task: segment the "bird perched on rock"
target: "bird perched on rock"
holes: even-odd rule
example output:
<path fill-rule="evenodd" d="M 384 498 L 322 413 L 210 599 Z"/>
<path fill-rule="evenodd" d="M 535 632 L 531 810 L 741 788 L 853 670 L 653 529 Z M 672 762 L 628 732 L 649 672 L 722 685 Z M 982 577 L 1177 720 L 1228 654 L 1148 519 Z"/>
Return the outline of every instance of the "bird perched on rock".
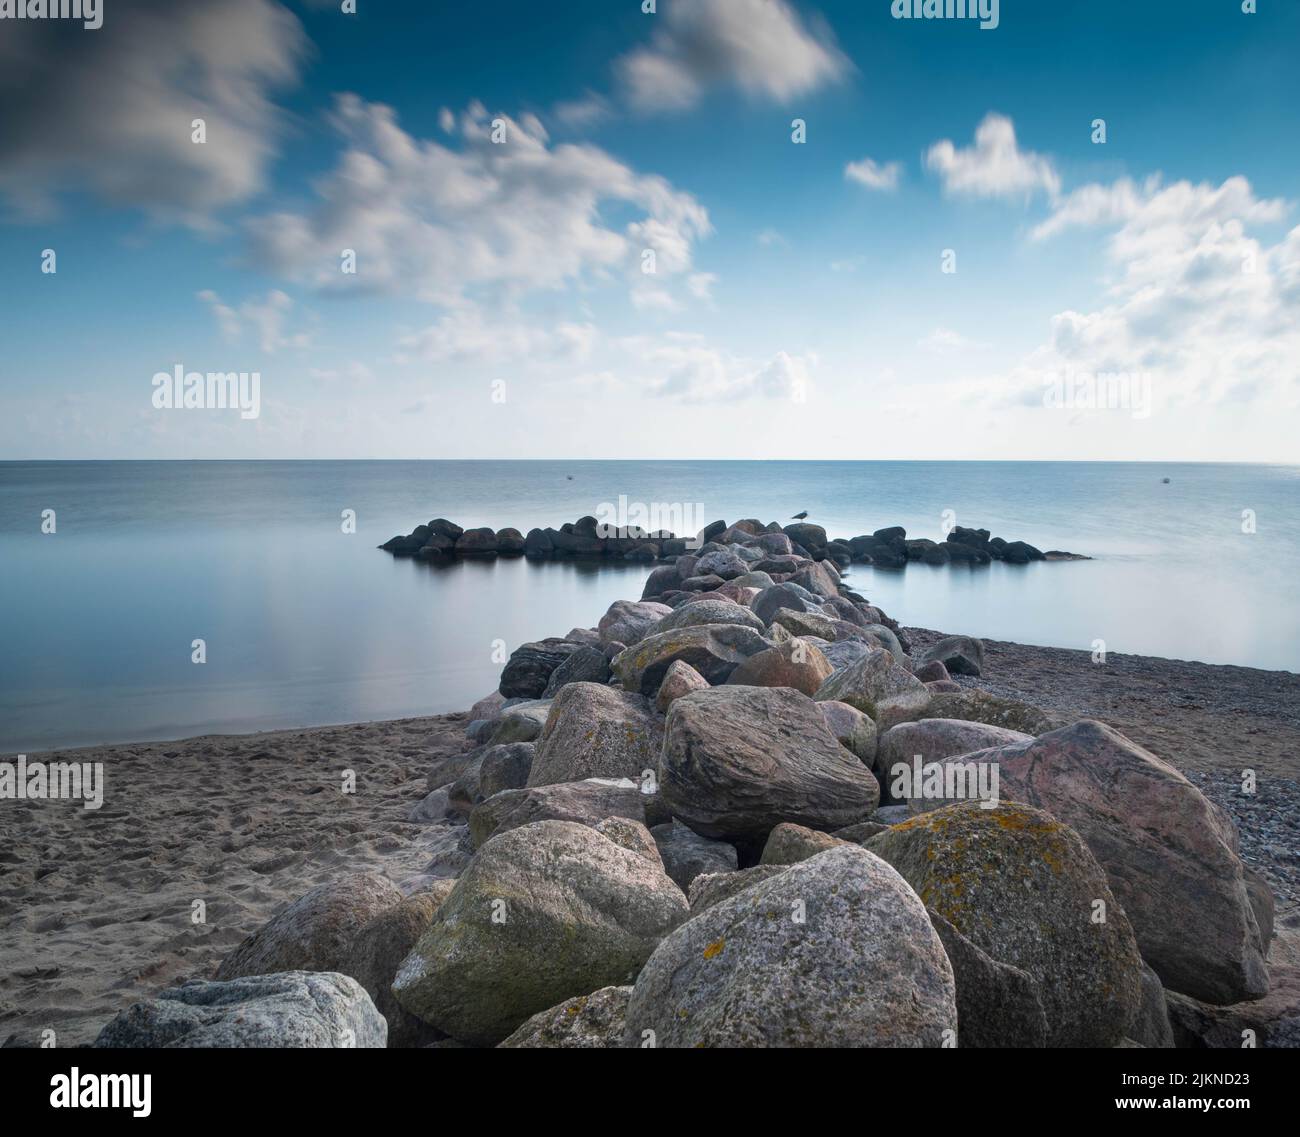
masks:
<path fill-rule="evenodd" d="M 809 515 L 807 511 L 803 511 L 792 516 L 792 520 L 802 520 L 806 519 Z"/>

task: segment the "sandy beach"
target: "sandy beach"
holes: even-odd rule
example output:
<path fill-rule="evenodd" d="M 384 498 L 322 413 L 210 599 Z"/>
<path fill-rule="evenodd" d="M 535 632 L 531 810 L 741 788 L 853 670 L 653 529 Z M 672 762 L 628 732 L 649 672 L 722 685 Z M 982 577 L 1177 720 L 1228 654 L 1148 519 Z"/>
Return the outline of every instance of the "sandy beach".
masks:
<path fill-rule="evenodd" d="M 211 977 L 220 959 L 283 904 L 341 871 L 375 870 L 409 892 L 425 879 L 431 861 L 446 861 L 462 827 L 409 819 L 426 792 L 425 774 L 432 760 L 464 747 L 465 714 L 237 736 L 207 736 L 182 741 L 86 748 L 59 753 L 62 759 L 105 763 L 106 802 L 97 812 L 70 801 L 5 801 L 0 814 L 0 1041 L 7 1046 L 39 1045 L 43 1031 L 54 1029 L 58 1046 L 86 1046 L 120 1008 L 190 977 Z M 986 641 L 986 678 L 960 682 L 1026 698 L 1066 719 L 1089 716 L 1109 722 L 1178 767 L 1238 821 L 1244 858 L 1266 876 L 1277 896 L 1279 936 L 1273 956 L 1292 951 L 1300 924 L 1300 887 L 1296 867 L 1300 845 L 1300 675 L 1115 655 L 1101 668 L 1084 652 Z M 1239 793 L 1241 769 L 1257 770 L 1260 790 L 1252 799 Z M 919 648 L 938 633 L 907 629 Z M 356 772 L 356 793 L 339 788 L 348 769 Z M 202 924 L 191 919 L 198 900 L 206 907 Z"/>

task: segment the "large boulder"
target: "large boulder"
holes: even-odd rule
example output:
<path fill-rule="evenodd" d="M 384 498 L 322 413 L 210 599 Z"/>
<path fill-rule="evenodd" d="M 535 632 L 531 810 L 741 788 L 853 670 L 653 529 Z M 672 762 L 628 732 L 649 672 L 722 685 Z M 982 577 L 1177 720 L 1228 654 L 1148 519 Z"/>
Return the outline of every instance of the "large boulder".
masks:
<path fill-rule="evenodd" d="M 345 974 L 292 970 L 266 975 L 245 976 L 229 981 L 192 980 L 179 987 L 163 990 L 158 997 L 128 1006 L 101 1030 L 94 1044 L 96 1048 L 156 1049 L 161 1048 L 384 1048 L 386 1044 L 386 1023 L 360 983 Z"/>
<path fill-rule="evenodd" d="M 693 916 L 759 883 L 769 880 L 787 869 L 789 865 L 766 865 L 760 864 L 736 871 L 711 873 L 698 876 L 691 882 L 688 895 Z"/>
<path fill-rule="evenodd" d="M 838 741 L 869 767 L 874 765 L 878 744 L 878 736 L 875 722 L 868 716 L 845 703 L 832 700 L 827 700 L 816 703 L 828 728 Z"/>
<path fill-rule="evenodd" d="M 999 762 L 1002 795 L 1046 810 L 1079 832 L 1107 872 L 1113 890 L 1132 923 L 1143 956 L 1168 988 L 1217 1005 L 1259 998 L 1267 992 L 1266 947 L 1252 906 L 1233 821 L 1174 768 L 1103 723 L 1085 720 L 1030 741 L 981 753 L 980 759 Z"/>
<path fill-rule="evenodd" d="M 801 862 L 846 842 L 832 835 L 791 823 L 783 823 L 772 829 L 763 848 L 759 865 L 789 865 Z"/>
<path fill-rule="evenodd" d="M 602 645 L 617 641 L 629 646 L 638 642 L 653 629 L 658 622 L 674 610 L 662 603 L 647 601 L 636 602 L 620 600 L 614 602 L 598 622 L 598 631 Z"/>
<path fill-rule="evenodd" d="M 727 684 L 764 687 L 789 687 L 811 697 L 833 672 L 831 665 L 817 647 L 797 639 L 761 651 L 745 659 L 728 678 Z"/>
<path fill-rule="evenodd" d="M 553 698 L 564 686 L 574 683 L 588 683 L 607 684 L 610 676 L 609 661 L 602 649 L 585 643 L 556 667 L 550 676 L 542 698 Z"/>
<path fill-rule="evenodd" d="M 475 849 L 495 834 L 543 820 L 557 820 L 593 826 L 608 817 L 618 816 L 644 823 L 646 797 L 635 783 L 628 779 L 594 779 L 502 791 L 481 802 L 469 815 L 469 832 Z"/>
<path fill-rule="evenodd" d="M 929 662 L 942 662 L 948 673 L 955 675 L 981 676 L 984 660 L 984 646 L 981 640 L 972 637 L 961 635 L 945 637 L 916 655 L 913 661 L 918 667 Z"/>
<path fill-rule="evenodd" d="M 363 926 L 381 912 L 401 902 L 402 894 L 388 879 L 373 873 L 346 873 L 313 888 L 278 911 L 263 927 L 246 937 L 219 965 L 215 978 L 221 981 L 285 971 L 341 971 L 346 963 L 352 941 Z"/>
<path fill-rule="evenodd" d="M 929 704 L 932 697 L 925 685 L 900 664 L 888 650 L 878 648 L 870 651 L 856 662 L 832 674 L 813 696 L 817 701 L 832 700 L 847 703 L 871 717 L 882 732 L 901 721 L 919 717 Z"/>
<path fill-rule="evenodd" d="M 580 781 L 587 778 L 639 778 L 646 769 L 656 769 L 663 735 L 662 720 L 645 697 L 589 682 L 575 682 L 562 687 L 555 699 L 535 751 L 527 785 L 537 786 Z"/>
<path fill-rule="evenodd" d="M 480 760 L 478 774 L 479 788 L 483 801 L 504 790 L 522 788 L 526 785 L 535 755 L 536 743 L 522 742 L 492 746 L 485 749 Z"/>
<path fill-rule="evenodd" d="M 828 543 L 826 531 L 823 527 L 809 523 L 800 523 L 784 525 L 782 531 L 794 545 L 800 546 L 814 556 L 824 552 Z"/>
<path fill-rule="evenodd" d="M 810 699 L 790 689 L 725 686 L 687 695 L 674 702 L 668 714 L 660 772 L 660 792 L 670 811 L 697 833 L 742 844 L 756 853 L 772 827 L 786 820 L 823 830 L 839 828 L 867 817 L 878 804 L 879 786 L 869 770 L 830 733 L 818 708 Z"/>
<path fill-rule="evenodd" d="M 1167 991 L 1167 1007 L 1174 1044 L 1181 1048 L 1241 1048 L 1249 1042 L 1258 1047 L 1300 1049 L 1300 967 L 1281 965 L 1272 968 L 1270 992 L 1263 998 L 1225 1006 L 1212 1005 L 1182 994 Z"/>
<path fill-rule="evenodd" d="M 689 664 L 711 684 L 723 683 L 743 660 L 772 645 L 757 630 L 738 624 L 711 625 L 688 627 L 651 635 L 619 654 L 613 661 L 613 670 L 625 690 L 654 697 L 666 672 L 674 661 L 679 660 Z"/>
<path fill-rule="evenodd" d="M 499 834 L 481 848 L 396 976 L 392 990 L 404 1008 L 459 1041 L 476 1045 L 496 1045 L 530 1017 L 570 998 L 632 981 L 659 941 L 689 915 L 683 892 L 652 861 L 611 841 L 590 827 L 567 822 L 543 821 Z"/>
<path fill-rule="evenodd" d="M 957 719 L 997 726 L 1035 736 L 1056 729 L 1065 724 L 1051 714 L 1029 704 L 976 689 L 966 689 L 958 692 L 946 693 L 931 693 L 930 701 L 920 714 L 906 716 L 910 719 L 938 718 L 945 719 Z"/>
<path fill-rule="evenodd" d="M 870 839 L 865 846 L 895 866 L 924 902 L 991 958 L 1025 971 L 1039 984 L 1050 1046 L 1113 1047 L 1120 1041 L 1141 1000 L 1141 961 L 1131 926 L 1107 884 L 1106 875 L 1078 834 L 1045 812 L 1015 803 L 988 810 L 975 803 L 962 803 L 920 815 Z"/>
<path fill-rule="evenodd" d="M 542 641 L 525 643 L 513 652 L 503 670 L 498 689 L 507 699 L 514 698 L 536 699 L 543 696 L 552 673 L 568 656 L 579 650 L 582 645 L 557 638 L 549 638 Z"/>
<path fill-rule="evenodd" d="M 458 556 L 472 556 L 495 557 L 499 551 L 497 535 L 491 528 L 478 528 L 465 531 L 455 542 L 454 551 Z"/>
<path fill-rule="evenodd" d="M 954 756 L 967 755 L 990 747 L 1032 741 L 1030 735 L 984 724 L 952 719 L 925 719 L 917 721 L 900 723 L 879 736 L 875 769 L 882 783 L 882 800 L 888 799 L 890 804 L 908 800 L 893 791 L 897 773 L 896 767 L 901 764 L 911 769 L 915 759 L 919 757 L 923 764 L 937 763 Z M 948 804 L 941 800 L 915 798 L 917 810 Z"/>
<path fill-rule="evenodd" d="M 779 610 L 786 609 L 802 612 L 821 612 L 820 599 L 801 586 L 787 582 L 783 582 L 761 591 L 750 604 L 752 611 L 766 624 L 770 624 Z"/>
<path fill-rule="evenodd" d="M 1048 1025 L 1041 998 L 1040 986 L 1034 978 L 1019 968 L 993 959 L 963 935 L 938 912 L 930 912 L 931 921 L 942 942 L 954 972 L 958 1015 L 958 1046 L 965 1048 L 1041 1048 L 1047 1045 Z"/>
<path fill-rule="evenodd" d="M 736 871 L 738 864 L 737 849 L 731 844 L 701 836 L 679 821 L 674 820 L 654 827 L 650 832 L 655 842 L 665 870 L 684 892 L 688 891 L 692 881 L 699 875 Z"/>
<path fill-rule="evenodd" d="M 656 710 L 665 715 L 674 700 L 697 690 L 707 689 L 709 684 L 693 667 L 681 660 L 675 660 L 667 670 L 661 683 L 655 699 Z"/>
<path fill-rule="evenodd" d="M 500 1044 L 498 1048 L 621 1048 L 625 1031 L 627 1006 L 632 992 L 632 986 L 604 987 L 588 995 L 574 997 L 531 1017 Z"/>
<path fill-rule="evenodd" d="M 658 634 L 689 627 L 716 624 L 734 624 L 746 626 L 760 633 L 766 629 L 763 621 L 747 607 L 731 600 L 711 598 L 701 598 L 682 605 L 663 617 L 649 633 Z"/>
<path fill-rule="evenodd" d="M 391 990 L 393 980 L 400 965 L 429 926 L 438 908 L 451 892 L 454 881 L 445 879 L 434 882 L 425 890 L 411 895 L 380 913 L 361 928 L 352 942 L 340 971 L 361 983 L 388 1025 L 387 1043 L 390 1048 L 415 1046 L 428 1039 L 431 1032 L 423 1023 L 400 1007 Z"/>
<path fill-rule="evenodd" d="M 639 1046 L 651 1039 L 656 1047 L 938 1047 L 958 1028 L 952 969 L 920 901 L 896 872 L 878 858 L 857 846 L 843 846 L 815 856 L 700 912 L 661 942 L 636 979 L 627 1014 L 626 1047 Z"/>

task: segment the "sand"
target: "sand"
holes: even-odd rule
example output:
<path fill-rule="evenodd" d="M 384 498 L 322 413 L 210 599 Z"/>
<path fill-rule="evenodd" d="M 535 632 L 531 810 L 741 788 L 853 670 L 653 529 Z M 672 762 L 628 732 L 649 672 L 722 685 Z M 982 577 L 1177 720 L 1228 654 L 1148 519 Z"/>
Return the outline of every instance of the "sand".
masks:
<path fill-rule="evenodd" d="M 463 747 L 464 714 L 377 723 L 89 748 L 33 757 L 105 763 L 106 803 L 94 812 L 73 801 L 0 801 L 0 1043 L 35 1046 L 52 1029 L 58 1046 L 88 1045 L 117 1010 L 187 978 L 211 976 L 221 958 L 284 903 L 341 871 L 377 870 L 410 892 L 459 830 L 410 820 L 411 810 L 426 795 L 425 773 L 434 758 Z M 962 680 L 1074 717 L 1101 717 L 1180 768 L 1238 820 L 1245 859 L 1260 869 L 1276 890 L 1283 945 L 1297 943 L 1300 840 L 1300 675 L 1117 655 L 1098 668 L 1086 653 L 987 641 L 986 679 Z M 1260 792 L 1252 799 L 1239 794 L 1240 770 L 1259 770 Z M 356 794 L 339 792 L 345 768 L 356 771 Z M 190 920 L 195 899 L 206 904 L 205 923 Z M 937 634 L 910 628 L 918 645 Z"/>

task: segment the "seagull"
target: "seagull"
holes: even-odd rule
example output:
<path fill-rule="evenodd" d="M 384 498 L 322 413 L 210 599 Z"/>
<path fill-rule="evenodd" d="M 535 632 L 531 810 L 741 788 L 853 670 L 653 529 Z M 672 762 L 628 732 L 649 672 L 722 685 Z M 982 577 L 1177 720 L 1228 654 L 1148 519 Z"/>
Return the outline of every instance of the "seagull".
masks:
<path fill-rule="evenodd" d="M 792 520 L 805 520 L 808 516 L 808 511 L 804 511 L 793 515 Z"/>

